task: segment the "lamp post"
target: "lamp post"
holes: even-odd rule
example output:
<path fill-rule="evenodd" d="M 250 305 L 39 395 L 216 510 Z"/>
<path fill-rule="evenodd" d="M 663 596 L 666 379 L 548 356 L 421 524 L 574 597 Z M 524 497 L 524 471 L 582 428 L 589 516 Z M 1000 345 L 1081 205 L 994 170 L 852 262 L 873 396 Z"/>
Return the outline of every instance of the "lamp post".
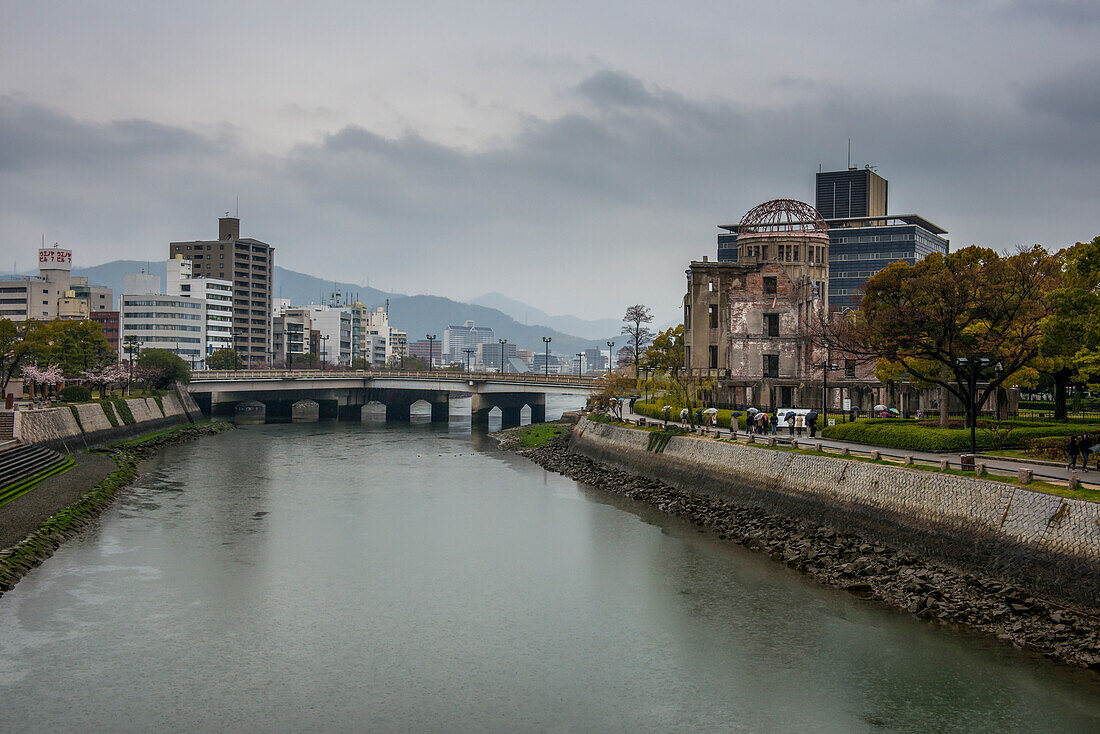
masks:
<path fill-rule="evenodd" d="M 321 360 L 322 372 L 326 371 L 327 344 L 328 338 L 329 340 L 329 335 L 325 334 L 320 337 L 320 341 L 322 342 L 321 351 Z"/>
<path fill-rule="evenodd" d="M 542 339 L 544 343 L 545 347 L 544 373 L 547 378 L 548 376 L 548 370 L 549 346 L 553 338 L 544 336 Z"/>
<path fill-rule="evenodd" d="M 507 339 L 498 339 L 500 346 L 500 372 L 502 375 L 505 371 L 505 347 L 507 343 Z"/>
<path fill-rule="evenodd" d="M 581 373 L 582 360 L 584 355 L 582 352 L 576 354 L 577 358 L 577 376 L 579 377 Z"/>
<path fill-rule="evenodd" d="M 814 365 L 823 369 L 823 397 L 822 420 L 822 431 L 828 426 L 828 376 L 829 372 L 839 370 L 840 366 L 829 361 L 831 357 L 830 353 L 826 351 L 826 361 Z"/>
<path fill-rule="evenodd" d="M 968 419 L 970 430 L 970 450 L 971 462 L 976 454 L 976 417 L 978 408 L 976 400 L 976 390 L 977 380 L 980 372 L 991 364 L 989 358 L 977 358 L 973 359 L 959 358 L 955 364 L 967 371 L 969 394 L 969 402 L 967 406 Z"/>
<path fill-rule="evenodd" d="M 470 364 L 472 356 L 476 351 L 475 349 L 464 349 L 463 351 L 467 356 L 467 365 L 466 365 L 468 374 L 471 371 Z"/>
<path fill-rule="evenodd" d="M 429 344 L 429 348 L 428 371 L 432 371 L 434 352 L 434 342 L 438 336 L 434 334 L 427 334 L 425 337 Z"/>
<path fill-rule="evenodd" d="M 130 385 L 133 380 L 133 370 L 134 356 L 140 349 L 140 342 L 135 335 L 130 335 L 124 338 L 124 348 L 129 357 L 129 377 L 126 388 L 126 394 L 130 395 Z"/>
<path fill-rule="evenodd" d="M 609 349 L 608 364 L 608 377 L 610 378 L 612 367 L 613 358 L 613 354 L 612 350 L 616 343 L 612 341 L 607 341 L 606 343 Z M 638 365 L 635 365 L 636 370 Z"/>

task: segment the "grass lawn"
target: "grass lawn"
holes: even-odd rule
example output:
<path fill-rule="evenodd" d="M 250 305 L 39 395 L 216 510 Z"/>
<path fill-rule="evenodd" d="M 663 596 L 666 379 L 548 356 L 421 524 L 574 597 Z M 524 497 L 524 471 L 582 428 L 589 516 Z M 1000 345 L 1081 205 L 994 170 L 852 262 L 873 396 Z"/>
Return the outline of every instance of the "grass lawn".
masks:
<path fill-rule="evenodd" d="M 525 448 L 538 448 L 546 446 L 556 438 L 568 434 L 570 430 L 569 426 L 547 423 L 524 426 L 520 432 L 520 445 Z"/>

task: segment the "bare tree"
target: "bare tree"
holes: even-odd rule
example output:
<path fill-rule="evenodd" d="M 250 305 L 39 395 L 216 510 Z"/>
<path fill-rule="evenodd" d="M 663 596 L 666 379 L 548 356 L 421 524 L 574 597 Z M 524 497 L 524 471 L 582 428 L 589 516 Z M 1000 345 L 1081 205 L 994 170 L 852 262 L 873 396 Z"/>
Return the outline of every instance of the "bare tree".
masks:
<path fill-rule="evenodd" d="M 653 321 L 653 317 L 649 307 L 639 304 L 628 307 L 622 320 L 624 324 L 620 332 L 628 336 L 628 344 L 632 353 L 632 361 L 636 369 L 640 361 L 641 353 L 644 347 L 652 341 L 655 335 L 653 331 L 645 325 Z"/>

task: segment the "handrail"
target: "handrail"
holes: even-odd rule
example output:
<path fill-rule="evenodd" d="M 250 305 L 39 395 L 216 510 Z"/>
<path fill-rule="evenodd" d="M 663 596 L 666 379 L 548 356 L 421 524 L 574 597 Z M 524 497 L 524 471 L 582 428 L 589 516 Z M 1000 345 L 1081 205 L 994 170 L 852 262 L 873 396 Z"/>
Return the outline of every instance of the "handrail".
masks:
<path fill-rule="evenodd" d="M 534 373 L 460 372 L 437 370 L 429 371 L 357 370 L 317 370 L 313 369 L 292 370 L 202 370 L 192 371 L 191 382 L 270 379 L 350 379 L 373 378 L 404 379 L 425 379 L 451 381 L 488 380 L 492 381 L 594 387 L 601 385 L 599 378 L 565 375 L 549 375 Z"/>

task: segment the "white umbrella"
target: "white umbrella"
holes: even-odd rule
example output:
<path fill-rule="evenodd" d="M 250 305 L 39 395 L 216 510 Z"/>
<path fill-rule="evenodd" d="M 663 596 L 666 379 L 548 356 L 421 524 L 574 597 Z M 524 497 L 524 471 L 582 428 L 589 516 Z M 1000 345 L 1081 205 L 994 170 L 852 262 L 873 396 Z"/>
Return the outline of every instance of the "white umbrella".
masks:
<path fill-rule="evenodd" d="M 702 412 L 705 414 L 715 414 L 719 411 L 715 408 L 709 408 L 705 410 Z"/>
<path fill-rule="evenodd" d="M 877 411 L 882 411 L 887 409 L 887 406 L 881 404 L 879 405 L 874 406 L 874 410 Z"/>
<path fill-rule="evenodd" d="M 751 407 L 747 409 L 747 412 L 754 414 L 760 411 L 754 407 Z"/>

